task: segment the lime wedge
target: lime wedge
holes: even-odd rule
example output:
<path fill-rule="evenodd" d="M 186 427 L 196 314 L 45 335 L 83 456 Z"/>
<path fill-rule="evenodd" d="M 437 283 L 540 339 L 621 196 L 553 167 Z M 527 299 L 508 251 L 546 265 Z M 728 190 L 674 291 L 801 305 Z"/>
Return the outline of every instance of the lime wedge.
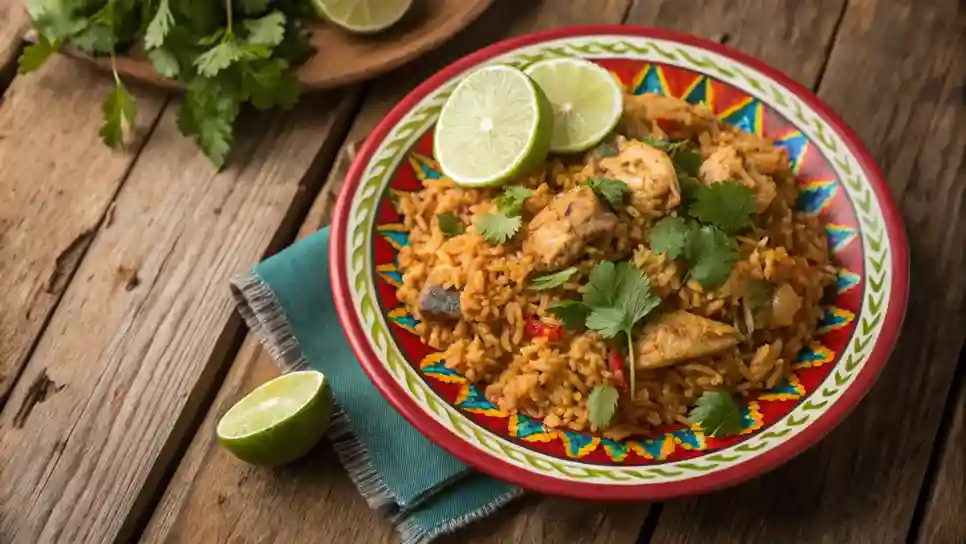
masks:
<path fill-rule="evenodd" d="M 216 435 L 223 446 L 240 459 L 253 464 L 271 466 L 286 464 L 303 456 L 319 441 L 327 429 L 333 408 L 331 393 L 322 374 L 314 371 L 298 371 L 278 377 L 260 386 L 236 403 L 221 419 L 216 428 Z"/>
<path fill-rule="evenodd" d="M 552 110 L 542 91 L 520 70 L 506 65 L 495 65 L 482 68 L 465 77 L 456 87 L 442 108 L 435 128 L 434 141 L 434 154 L 444 174 L 460 186 L 475 187 L 495 185 L 539 165 L 546 158 L 553 130 Z"/>
<path fill-rule="evenodd" d="M 411 7 L 413 0 L 312 0 L 319 16 L 336 24 L 350 31 L 360 33 L 372 33 L 384 30 L 398 22 Z"/>
<path fill-rule="evenodd" d="M 554 129 L 550 149 L 554 153 L 571 153 L 584 151 L 596 145 L 614 130 L 623 112 L 623 92 L 620 85 L 608 70 L 592 62 L 576 58 L 560 58 L 537 62 L 525 69 L 526 74 L 538 84 L 552 105 L 554 117 Z"/>

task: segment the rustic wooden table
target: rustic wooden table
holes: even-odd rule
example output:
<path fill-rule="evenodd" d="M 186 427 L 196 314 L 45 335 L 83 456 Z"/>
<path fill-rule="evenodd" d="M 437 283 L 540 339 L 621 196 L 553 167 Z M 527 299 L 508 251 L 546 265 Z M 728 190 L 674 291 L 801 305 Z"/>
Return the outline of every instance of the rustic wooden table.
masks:
<path fill-rule="evenodd" d="M 295 542 L 362 543 L 394 541 L 389 522 L 368 509 L 325 445 L 294 466 L 278 470 L 254 469 L 231 458 L 212 440 L 214 423 L 236 399 L 278 372 L 233 311 L 227 287 L 229 277 L 326 223 L 343 168 L 339 148 L 366 135 L 395 102 L 429 74 L 457 57 L 508 35 L 572 24 L 621 23 L 668 27 L 712 37 L 763 58 L 813 89 L 857 131 L 884 170 L 904 215 L 912 247 L 912 296 L 902 337 L 889 365 L 858 410 L 819 445 L 772 473 L 729 491 L 661 504 L 595 504 L 534 496 L 518 502 L 488 521 L 447 539 L 451 542 L 569 542 L 919 543 L 966 543 L 966 360 L 957 365 L 966 332 L 966 6 L 962 0 L 530 0 L 498 0 L 489 13 L 439 52 L 370 84 L 305 99 L 292 113 L 250 116 L 243 121 L 232 166 L 218 174 L 174 126 L 178 96 L 136 87 L 143 132 L 127 152 L 110 152 L 96 138 L 100 99 L 111 80 L 67 59 L 55 59 L 37 75 L 15 78 L 14 61 L 25 22 L 18 1 L 0 1 L 0 425 L 0 542 Z"/>

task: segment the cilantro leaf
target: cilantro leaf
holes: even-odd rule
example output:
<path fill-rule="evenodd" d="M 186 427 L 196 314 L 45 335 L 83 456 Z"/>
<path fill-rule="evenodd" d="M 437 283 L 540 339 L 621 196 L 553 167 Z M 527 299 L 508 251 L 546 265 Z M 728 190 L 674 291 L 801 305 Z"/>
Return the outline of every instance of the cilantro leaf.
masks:
<path fill-rule="evenodd" d="M 677 169 L 678 182 L 681 189 L 681 205 L 683 209 L 687 209 L 697 198 L 697 196 L 704 188 L 700 181 L 695 177 L 687 174 Z"/>
<path fill-rule="evenodd" d="M 562 285 L 574 275 L 579 270 L 575 267 L 569 267 L 554 273 L 544 275 L 536 277 L 532 280 L 530 288 L 534 290 L 545 290 L 554 288 Z"/>
<path fill-rule="evenodd" d="M 175 23 L 175 20 L 169 4 L 169 0 L 160 0 L 157 10 L 147 27 L 144 36 L 144 42 L 145 48 L 149 50 L 161 47 L 164 43 L 166 37 Z"/>
<path fill-rule="evenodd" d="M 299 93 L 298 82 L 294 75 L 287 70 L 288 64 L 284 59 L 267 59 L 253 62 L 244 62 L 241 66 L 242 98 L 249 101 L 258 109 L 267 109 L 278 106 L 284 109 L 290 109 L 298 99 Z"/>
<path fill-rule="evenodd" d="M 497 200 L 497 204 L 498 210 L 508 216 L 514 216 L 520 214 L 527 199 L 533 195 L 533 191 L 527 188 L 517 185 L 505 186 L 502 194 Z"/>
<path fill-rule="evenodd" d="M 438 225 L 443 234 L 448 237 L 452 237 L 461 234 L 465 233 L 465 228 L 456 215 L 449 212 L 436 214 L 436 216 Z"/>
<path fill-rule="evenodd" d="M 692 231 L 688 238 L 688 245 L 686 249 L 686 255 L 690 264 L 690 275 L 707 290 L 713 290 L 724 284 L 730 277 L 737 254 L 733 240 L 720 230 L 714 227 L 706 225 Z"/>
<path fill-rule="evenodd" d="M 265 12 L 271 0 L 237 0 L 239 8 L 247 15 L 256 15 Z"/>
<path fill-rule="evenodd" d="M 662 254 L 666 254 L 668 258 L 675 259 L 683 254 L 687 244 L 689 231 L 688 225 L 683 218 L 667 216 L 663 218 L 653 225 L 649 233 L 649 241 L 651 248 L 655 253 Z"/>
<path fill-rule="evenodd" d="M 698 425 L 706 435 L 718 438 L 739 435 L 742 429 L 742 417 L 739 406 L 730 393 L 722 391 L 707 391 L 699 397 L 687 420 L 693 425 Z"/>
<path fill-rule="evenodd" d="M 612 339 L 625 330 L 633 326 L 633 322 L 628 314 L 623 308 L 610 306 L 592 308 L 586 320 L 586 327 L 591 330 L 596 332 L 606 339 Z"/>
<path fill-rule="evenodd" d="M 672 161 L 677 169 L 692 177 L 697 177 L 702 163 L 702 159 L 699 153 L 690 147 L 682 147 L 674 152 L 672 156 Z"/>
<path fill-rule="evenodd" d="M 212 161 L 219 168 L 224 165 L 233 140 L 233 124 L 239 112 L 239 97 L 227 92 L 215 81 L 205 78 L 197 78 L 188 86 L 183 107 L 179 112 L 178 127 L 185 136 L 193 136 L 201 149 Z"/>
<path fill-rule="evenodd" d="M 156 71 L 163 76 L 170 78 L 176 78 L 180 72 L 180 66 L 176 57 L 168 50 L 162 47 L 148 51 L 147 55 L 151 61 Z"/>
<path fill-rule="evenodd" d="M 583 298 L 583 302 L 589 307 L 606 306 L 612 306 L 616 295 L 614 287 L 618 277 L 615 263 L 608 261 L 603 261 L 596 264 L 590 273 Z"/>
<path fill-rule="evenodd" d="M 273 47 L 278 45 L 284 40 L 286 17 L 281 11 L 274 11 L 273 12 L 258 19 L 247 20 L 242 23 L 248 33 L 247 39 L 247 43 L 264 45 Z"/>
<path fill-rule="evenodd" d="M 522 220 L 519 216 L 509 217 L 504 212 L 494 212 L 483 215 L 476 221 L 476 232 L 480 234 L 484 239 L 491 243 L 497 244 L 501 244 L 505 243 L 515 235 L 522 225 Z"/>
<path fill-rule="evenodd" d="M 599 430 L 608 427 L 611 423 L 617 411 L 619 396 L 617 389 L 612 384 L 602 384 L 594 388 L 588 396 L 589 421 Z"/>
<path fill-rule="evenodd" d="M 135 102 L 122 83 L 118 79 L 114 89 L 106 95 L 102 103 L 103 124 L 99 132 L 102 141 L 110 147 L 117 148 L 123 143 L 124 127 L 125 121 L 130 126 L 134 126 L 137 111 Z"/>
<path fill-rule="evenodd" d="M 37 43 L 25 47 L 18 61 L 18 73 L 25 74 L 36 70 L 54 53 L 58 52 L 59 46 L 56 42 L 51 42 L 42 34 L 38 32 L 37 39 Z"/>
<path fill-rule="evenodd" d="M 203 76 L 210 77 L 216 76 L 218 73 L 231 65 L 241 56 L 239 45 L 233 41 L 224 41 L 203 53 L 195 60 L 194 64 L 199 74 Z"/>
<path fill-rule="evenodd" d="M 585 327 L 585 322 L 588 315 L 588 307 L 581 302 L 576 300 L 564 300 L 553 304 L 548 307 L 548 311 L 560 319 L 566 328 L 572 330 L 579 330 Z"/>
<path fill-rule="evenodd" d="M 69 43 L 78 49 L 90 55 L 99 55 L 109 54 L 114 48 L 118 40 L 114 34 L 114 30 L 108 26 L 101 24 L 95 24 L 89 26 L 71 38 Z"/>
<path fill-rule="evenodd" d="M 591 178 L 587 185 L 600 197 L 606 201 L 616 211 L 622 209 L 624 206 L 628 192 L 628 187 L 626 183 L 617 179 L 603 178 Z"/>
<path fill-rule="evenodd" d="M 756 211 L 756 203 L 754 191 L 734 181 L 729 180 L 716 183 L 699 191 L 695 200 L 689 207 L 689 214 L 702 222 L 713 225 L 725 232 L 731 234 L 738 233 L 752 224 L 752 217 Z"/>

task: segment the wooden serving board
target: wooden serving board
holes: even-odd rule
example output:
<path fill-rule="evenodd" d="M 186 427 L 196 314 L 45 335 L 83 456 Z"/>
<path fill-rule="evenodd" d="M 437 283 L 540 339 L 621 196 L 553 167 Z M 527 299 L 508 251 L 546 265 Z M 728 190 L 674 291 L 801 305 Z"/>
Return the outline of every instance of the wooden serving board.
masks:
<path fill-rule="evenodd" d="M 390 29 L 374 35 L 357 35 L 325 22 L 312 23 L 309 27 L 311 43 L 316 53 L 298 69 L 298 77 L 305 90 L 317 90 L 337 87 L 369 79 L 391 70 L 440 45 L 483 13 L 493 0 L 417 0 L 402 20 Z M 169 89 L 180 89 L 180 82 L 166 78 L 157 73 L 143 51 L 137 50 L 117 58 L 117 68 L 120 74 L 156 86 Z M 63 54 L 88 62 L 101 69 L 111 71 L 108 58 L 89 56 L 75 49 L 65 48 Z M 26 41 L 36 41 L 32 30 L 26 37 Z"/>

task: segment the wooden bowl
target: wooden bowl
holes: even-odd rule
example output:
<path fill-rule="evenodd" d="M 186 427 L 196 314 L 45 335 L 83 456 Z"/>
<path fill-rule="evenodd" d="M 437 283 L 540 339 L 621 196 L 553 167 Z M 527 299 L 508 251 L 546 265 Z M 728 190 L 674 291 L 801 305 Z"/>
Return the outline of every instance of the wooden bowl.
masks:
<path fill-rule="evenodd" d="M 372 36 L 354 35 L 334 25 L 321 22 L 310 25 L 310 41 L 317 53 L 298 69 L 298 76 L 304 90 L 317 90 L 337 87 L 369 79 L 391 70 L 440 45 L 483 13 L 493 0 L 417 0 L 410 11 L 398 24 L 384 32 Z M 181 89 L 180 82 L 166 78 L 157 73 L 143 51 L 137 50 L 117 59 L 117 69 L 121 75 L 166 89 Z M 103 70 L 112 70 L 108 58 L 89 56 L 75 49 L 66 48 L 63 53 L 71 57 L 86 61 Z M 25 38 L 31 42 L 35 41 L 35 35 L 32 31 Z"/>

